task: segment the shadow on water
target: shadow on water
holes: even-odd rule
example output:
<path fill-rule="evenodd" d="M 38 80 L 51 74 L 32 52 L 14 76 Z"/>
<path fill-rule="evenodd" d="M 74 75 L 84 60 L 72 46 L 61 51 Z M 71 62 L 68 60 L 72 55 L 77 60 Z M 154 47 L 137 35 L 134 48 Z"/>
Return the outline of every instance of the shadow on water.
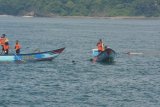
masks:
<path fill-rule="evenodd" d="M 116 61 L 112 61 L 108 62 L 95 62 L 100 64 L 103 65 L 115 65 L 116 63 Z"/>
<path fill-rule="evenodd" d="M 116 63 L 116 61 L 112 60 L 99 62 L 95 62 L 92 58 L 87 61 L 89 61 L 93 63 L 95 63 L 103 65 L 115 65 Z"/>

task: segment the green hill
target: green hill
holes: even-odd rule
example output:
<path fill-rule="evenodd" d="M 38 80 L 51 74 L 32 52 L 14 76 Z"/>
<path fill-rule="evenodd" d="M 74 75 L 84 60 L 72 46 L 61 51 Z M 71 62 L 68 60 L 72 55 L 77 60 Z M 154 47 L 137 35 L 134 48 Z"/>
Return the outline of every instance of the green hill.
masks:
<path fill-rule="evenodd" d="M 155 16 L 160 16 L 160 0 L 0 0 L 0 15 L 6 14 L 7 15 L 13 15 L 18 16 L 25 15 L 44 16 L 94 16 L 106 17 L 115 16 L 148 16 L 146 17 Z"/>

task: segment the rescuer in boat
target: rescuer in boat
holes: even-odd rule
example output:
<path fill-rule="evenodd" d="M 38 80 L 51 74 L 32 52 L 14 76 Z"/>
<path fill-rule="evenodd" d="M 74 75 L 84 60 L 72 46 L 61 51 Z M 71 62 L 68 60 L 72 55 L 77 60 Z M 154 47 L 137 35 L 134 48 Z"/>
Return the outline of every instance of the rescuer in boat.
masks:
<path fill-rule="evenodd" d="M 18 40 L 16 40 L 15 48 L 16 54 L 20 54 L 21 45 L 20 44 Z"/>
<path fill-rule="evenodd" d="M 104 51 L 104 45 L 102 39 L 99 39 L 99 42 L 97 44 L 98 51 L 99 53 L 103 51 Z"/>
<path fill-rule="evenodd" d="M 7 42 L 5 42 L 4 46 L 3 44 L 4 54 L 8 54 L 9 52 L 9 43 Z"/>
<path fill-rule="evenodd" d="M 3 35 L 0 37 L 0 44 L 2 47 L 2 51 L 1 55 L 5 50 L 4 49 L 4 45 L 7 43 L 9 46 L 8 40 L 9 42 L 8 37 L 7 39 L 5 34 L 1 34 Z"/>

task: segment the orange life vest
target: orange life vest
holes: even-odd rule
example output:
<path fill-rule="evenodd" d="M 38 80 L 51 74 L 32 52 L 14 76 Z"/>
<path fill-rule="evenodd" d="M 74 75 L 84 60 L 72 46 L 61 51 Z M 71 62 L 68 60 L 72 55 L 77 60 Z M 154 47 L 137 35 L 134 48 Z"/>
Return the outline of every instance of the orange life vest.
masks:
<path fill-rule="evenodd" d="M 9 45 L 3 45 L 4 51 L 9 50 Z"/>
<path fill-rule="evenodd" d="M 4 45 L 6 40 L 6 38 L 0 38 L 0 45 Z"/>
<path fill-rule="evenodd" d="M 15 45 L 15 50 L 17 50 L 21 48 L 20 44 L 19 43 Z"/>
<path fill-rule="evenodd" d="M 97 45 L 98 50 L 100 51 L 104 51 L 104 47 L 102 42 L 99 42 Z"/>

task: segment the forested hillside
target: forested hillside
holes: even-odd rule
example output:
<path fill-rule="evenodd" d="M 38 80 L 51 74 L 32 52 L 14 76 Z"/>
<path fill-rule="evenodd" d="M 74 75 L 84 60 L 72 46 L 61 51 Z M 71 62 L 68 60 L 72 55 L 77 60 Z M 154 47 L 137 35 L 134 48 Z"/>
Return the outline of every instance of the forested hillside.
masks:
<path fill-rule="evenodd" d="M 146 17 L 155 16 L 160 16 L 160 0 L 0 0 L 0 15 L 4 15 L 2 14 L 9 15 L 13 15 L 18 16 L 25 15 L 44 16 L 99 16 L 103 17 L 118 16 L 148 16 Z"/>

